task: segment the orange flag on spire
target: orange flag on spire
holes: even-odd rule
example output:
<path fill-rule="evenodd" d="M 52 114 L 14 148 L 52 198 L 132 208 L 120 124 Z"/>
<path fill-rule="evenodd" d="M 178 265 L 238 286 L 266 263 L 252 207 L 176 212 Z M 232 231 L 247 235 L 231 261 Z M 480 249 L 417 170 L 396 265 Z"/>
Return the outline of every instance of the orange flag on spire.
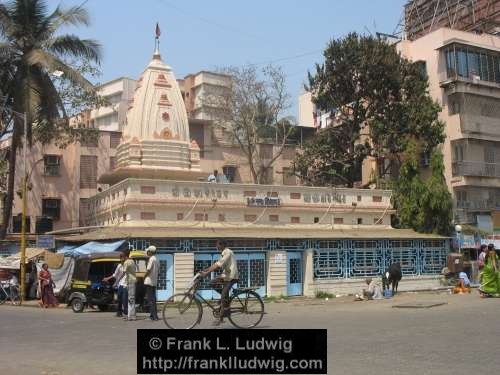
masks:
<path fill-rule="evenodd" d="M 157 21 L 155 33 L 156 33 L 156 38 L 159 38 L 161 34 L 160 28 L 158 23 Z"/>

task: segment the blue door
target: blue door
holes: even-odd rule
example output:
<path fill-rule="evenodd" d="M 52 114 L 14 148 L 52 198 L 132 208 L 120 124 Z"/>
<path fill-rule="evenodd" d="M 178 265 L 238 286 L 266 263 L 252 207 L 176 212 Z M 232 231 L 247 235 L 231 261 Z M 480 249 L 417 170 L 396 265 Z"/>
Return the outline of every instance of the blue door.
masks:
<path fill-rule="evenodd" d="M 157 299 L 161 301 L 168 299 L 173 293 L 173 254 L 156 254 L 159 264 L 159 268 L 157 288 Z"/>
<path fill-rule="evenodd" d="M 235 253 L 237 262 L 240 282 L 238 283 L 237 287 L 242 288 L 246 288 L 246 287 L 254 289 L 260 296 L 264 297 L 266 294 L 266 272 L 265 253 Z"/>
<path fill-rule="evenodd" d="M 292 296 L 299 295 L 303 295 L 303 284 L 302 261 L 302 252 L 287 252 L 287 295 Z"/>

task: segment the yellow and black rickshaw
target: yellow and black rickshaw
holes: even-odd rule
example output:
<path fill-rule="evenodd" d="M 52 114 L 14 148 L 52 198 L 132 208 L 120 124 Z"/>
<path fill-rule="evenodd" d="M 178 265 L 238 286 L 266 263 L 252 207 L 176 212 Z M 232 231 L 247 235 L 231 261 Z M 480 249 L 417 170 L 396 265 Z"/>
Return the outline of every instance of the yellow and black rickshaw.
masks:
<path fill-rule="evenodd" d="M 110 307 L 116 303 L 115 292 L 113 288 L 114 279 L 111 279 L 109 283 L 102 282 L 103 278 L 113 274 L 114 270 L 120 261 L 120 252 L 109 252 L 105 253 L 96 253 L 88 255 L 81 255 L 76 258 L 70 287 L 65 296 L 65 300 L 68 306 L 71 306 L 72 310 L 77 313 L 82 312 L 87 306 L 96 307 L 101 311 L 107 311 Z M 144 251 L 131 251 L 129 257 L 136 262 L 137 267 L 136 304 L 143 305 L 144 303 L 145 289 L 143 284 L 147 261 L 147 257 Z"/>

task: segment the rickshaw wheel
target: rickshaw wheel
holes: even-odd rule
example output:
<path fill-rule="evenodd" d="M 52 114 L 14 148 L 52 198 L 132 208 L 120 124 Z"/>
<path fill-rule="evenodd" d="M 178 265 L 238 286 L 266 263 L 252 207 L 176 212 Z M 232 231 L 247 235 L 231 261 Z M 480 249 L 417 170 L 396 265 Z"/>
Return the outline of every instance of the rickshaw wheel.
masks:
<path fill-rule="evenodd" d="M 75 298 L 71 301 L 71 305 L 72 309 L 75 313 L 79 313 L 83 312 L 84 308 L 84 304 L 80 298 Z"/>

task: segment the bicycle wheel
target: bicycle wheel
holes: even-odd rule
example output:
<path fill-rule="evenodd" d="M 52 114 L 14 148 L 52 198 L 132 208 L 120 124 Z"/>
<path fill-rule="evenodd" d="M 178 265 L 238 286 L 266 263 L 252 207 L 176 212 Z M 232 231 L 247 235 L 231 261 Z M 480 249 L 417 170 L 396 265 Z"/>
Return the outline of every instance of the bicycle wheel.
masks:
<path fill-rule="evenodd" d="M 228 317 L 229 321 L 236 327 L 245 329 L 252 328 L 258 325 L 262 319 L 264 314 L 264 305 L 260 296 L 255 292 L 251 290 L 246 291 L 241 291 L 231 297 L 230 302 L 230 314 Z"/>
<path fill-rule="evenodd" d="M 192 328 L 201 321 L 202 313 L 202 307 L 200 302 L 191 294 L 182 294 L 177 294 L 168 299 L 163 305 L 162 316 L 164 322 L 170 329 L 190 329 Z"/>
<path fill-rule="evenodd" d="M 17 288 L 19 287 L 11 286 L 10 294 L 10 298 L 12 302 L 13 305 L 20 305 L 21 301 L 20 296 L 20 290 Z"/>

